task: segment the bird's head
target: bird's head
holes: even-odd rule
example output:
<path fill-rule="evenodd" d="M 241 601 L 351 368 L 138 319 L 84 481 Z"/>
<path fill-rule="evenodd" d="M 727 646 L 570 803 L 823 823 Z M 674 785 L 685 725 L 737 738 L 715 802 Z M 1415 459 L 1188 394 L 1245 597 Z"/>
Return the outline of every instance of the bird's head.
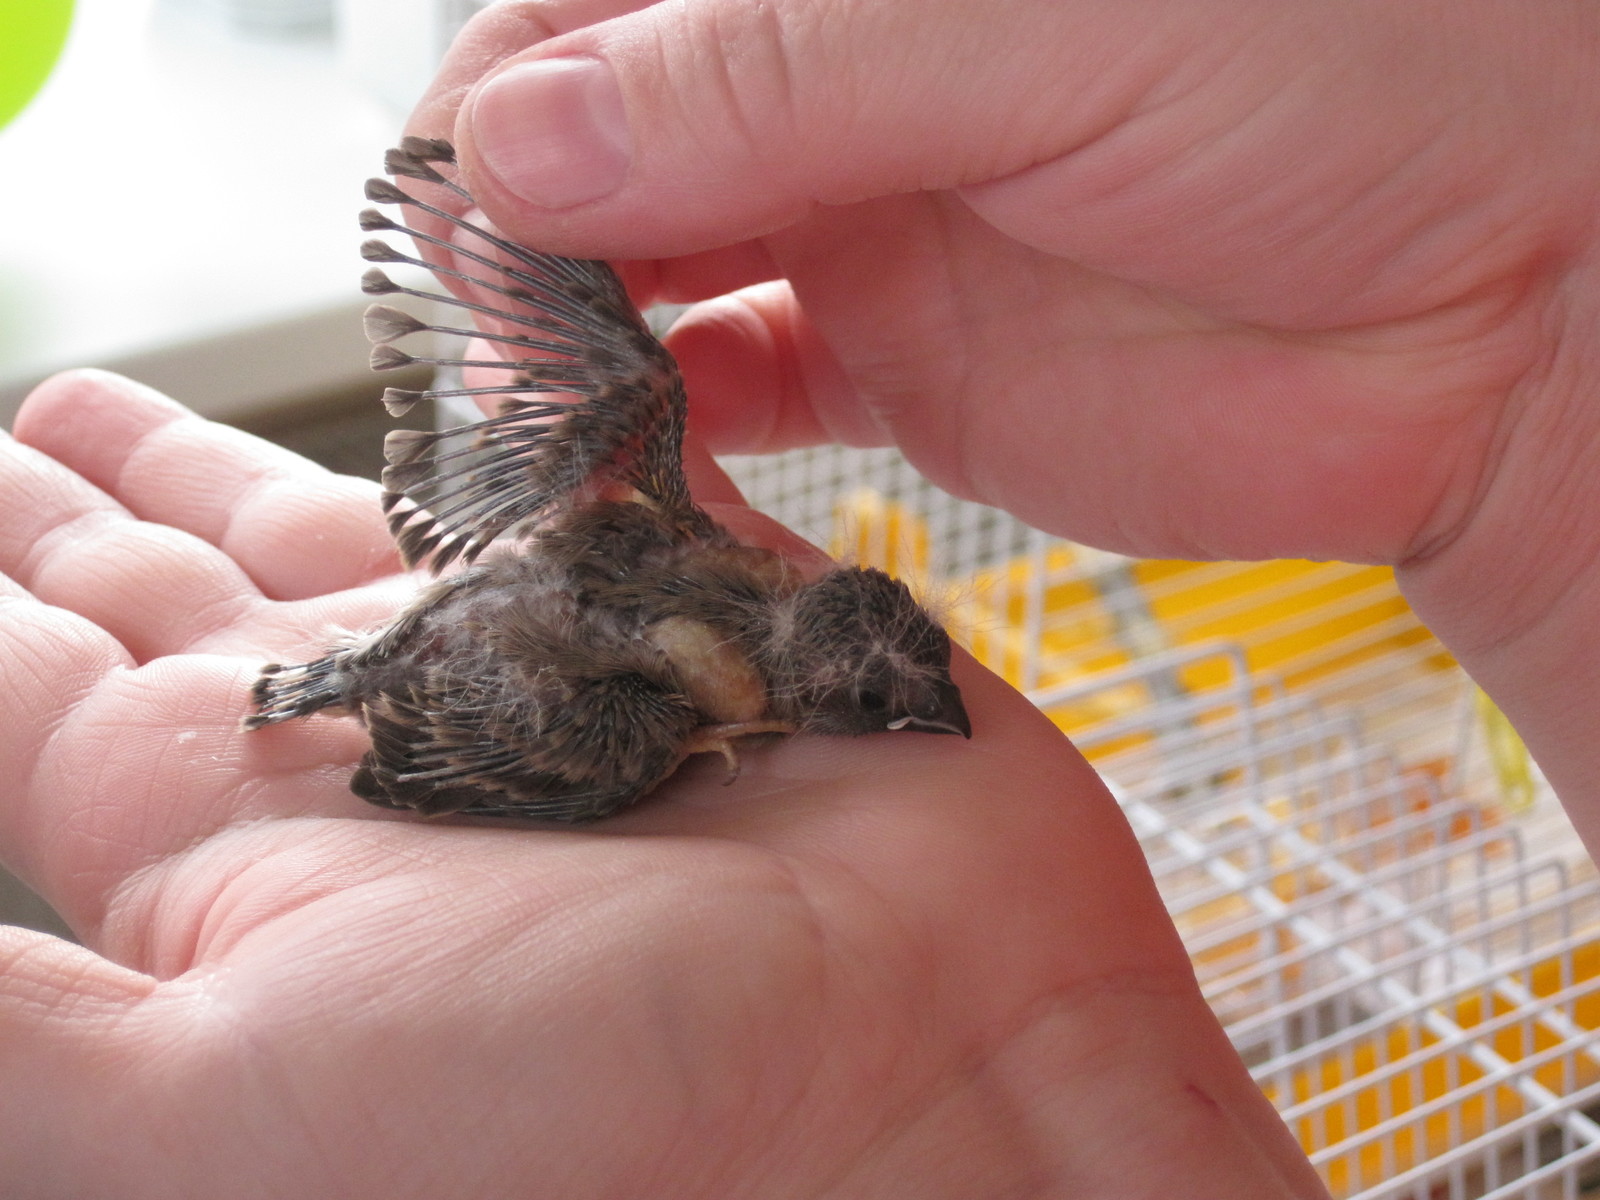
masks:
<path fill-rule="evenodd" d="M 774 707 L 809 733 L 853 734 L 906 729 L 971 736 L 970 722 L 950 672 L 951 643 L 948 635 L 916 601 L 904 584 L 871 567 L 836 570 L 805 586 L 781 603 L 774 619 L 767 657 Z"/>

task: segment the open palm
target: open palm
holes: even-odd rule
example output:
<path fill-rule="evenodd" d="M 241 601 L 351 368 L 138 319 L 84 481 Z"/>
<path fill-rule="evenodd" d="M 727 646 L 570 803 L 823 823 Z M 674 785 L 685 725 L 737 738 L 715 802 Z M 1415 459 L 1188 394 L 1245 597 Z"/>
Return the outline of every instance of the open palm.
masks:
<path fill-rule="evenodd" d="M 325 717 L 246 735 L 237 727 L 256 666 L 388 614 L 414 582 L 395 574 L 371 486 L 335 476 L 114 377 L 88 373 L 57 378 L 34 395 L 0 452 L 0 745 L 10 769 L 0 819 L 4 858 L 69 918 L 88 948 L 14 929 L 0 931 L 0 1167 L 12 1196 L 934 1196 L 1107 1195 L 1318 1195 L 1319 1187 L 1206 1012 L 1131 836 L 1099 781 L 1037 711 L 970 661 L 959 664 L 975 738 L 799 739 L 750 756 L 735 787 L 695 763 L 641 808 L 586 831 L 420 822 L 365 807 L 344 786 L 363 737 L 349 722 Z"/>

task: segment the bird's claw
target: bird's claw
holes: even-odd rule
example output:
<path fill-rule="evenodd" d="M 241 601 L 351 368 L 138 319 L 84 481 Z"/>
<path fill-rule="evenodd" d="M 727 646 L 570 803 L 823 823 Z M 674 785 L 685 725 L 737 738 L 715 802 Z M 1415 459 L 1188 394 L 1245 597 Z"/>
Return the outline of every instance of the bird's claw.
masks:
<path fill-rule="evenodd" d="M 740 775 L 741 765 L 734 742 L 737 738 L 767 734 L 793 734 L 797 729 L 792 723 L 780 721 L 746 721 L 703 726 L 696 730 L 684 749 L 685 757 L 692 754 L 715 752 L 722 756 L 728 767 L 728 773 L 724 781 L 724 787 L 734 782 Z"/>

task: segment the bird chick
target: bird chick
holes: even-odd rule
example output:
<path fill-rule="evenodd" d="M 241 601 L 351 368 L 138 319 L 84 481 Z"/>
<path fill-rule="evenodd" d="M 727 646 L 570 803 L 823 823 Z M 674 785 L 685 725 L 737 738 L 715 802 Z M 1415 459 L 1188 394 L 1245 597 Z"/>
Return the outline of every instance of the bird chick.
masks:
<path fill-rule="evenodd" d="M 366 322 L 377 370 L 423 362 L 508 368 L 517 374 L 509 386 L 385 392 L 385 404 L 397 416 L 423 398 L 486 393 L 502 397 L 496 415 L 448 434 L 396 431 L 385 440 L 384 507 L 403 560 L 440 574 L 392 622 L 303 665 L 263 667 L 245 728 L 254 729 L 327 709 L 354 714 L 368 729 L 372 743 L 351 780 L 352 791 L 373 803 L 433 815 L 457 813 L 580 822 L 601 817 L 642 798 L 694 753 L 719 752 L 735 777 L 741 739 L 792 733 L 850 734 L 911 730 L 971 735 L 968 717 L 949 674 L 950 640 L 901 583 L 872 568 L 841 568 L 807 579 L 768 550 L 742 545 L 691 500 L 681 464 L 685 398 L 678 369 L 605 263 L 540 254 L 503 239 L 450 211 L 472 207 L 471 196 L 449 177 L 454 151 L 442 141 L 409 138 L 386 158 L 390 175 L 424 181 L 461 203 L 438 207 L 386 180 L 369 181 L 368 198 L 413 209 L 472 236 L 465 246 L 367 209 L 362 228 L 406 232 L 420 245 L 448 249 L 463 267 L 422 262 L 375 240 L 362 247 L 368 260 L 430 265 L 451 294 L 416 292 L 375 268 L 363 281 L 369 294 L 413 294 L 490 318 L 484 331 L 433 327 L 384 304 L 373 305 Z M 471 362 L 414 357 L 390 343 L 420 331 L 470 334 L 507 348 L 506 360 Z"/>

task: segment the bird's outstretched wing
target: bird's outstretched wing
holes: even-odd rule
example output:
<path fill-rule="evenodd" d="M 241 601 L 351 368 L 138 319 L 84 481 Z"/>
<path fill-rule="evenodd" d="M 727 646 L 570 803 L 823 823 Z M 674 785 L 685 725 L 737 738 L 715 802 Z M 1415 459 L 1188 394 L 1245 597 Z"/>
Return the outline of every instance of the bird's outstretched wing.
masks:
<path fill-rule="evenodd" d="M 373 304 L 365 317 L 375 370 L 416 364 L 504 368 L 516 374 L 510 383 L 423 391 L 385 390 L 385 404 L 397 416 L 424 398 L 483 394 L 503 397 L 496 416 L 445 433 L 394 431 L 385 441 L 384 502 L 391 530 L 406 562 L 439 571 L 455 560 L 470 562 L 498 537 L 528 532 L 578 496 L 612 485 L 635 489 L 690 537 L 714 527 L 689 496 L 682 468 L 684 397 L 677 365 L 645 323 L 612 269 L 606 263 L 538 253 L 501 238 L 449 209 L 473 199 L 454 179 L 455 151 L 442 140 L 409 138 L 386 156 L 386 170 L 397 179 L 419 180 L 450 193 L 450 207 L 434 205 L 385 179 L 368 181 L 368 199 L 426 214 L 457 232 L 442 238 L 371 208 L 361 214 L 363 229 L 403 232 L 444 252 L 433 263 L 399 252 L 377 238 L 362 245 L 368 260 L 427 266 L 448 285 L 444 294 L 400 286 L 379 268 L 368 271 L 362 286 L 370 294 L 404 294 L 450 305 L 488 319 L 483 331 L 434 326 L 386 304 Z M 453 359 L 409 354 L 391 344 L 408 334 L 472 335 L 505 350 L 504 359 Z"/>

